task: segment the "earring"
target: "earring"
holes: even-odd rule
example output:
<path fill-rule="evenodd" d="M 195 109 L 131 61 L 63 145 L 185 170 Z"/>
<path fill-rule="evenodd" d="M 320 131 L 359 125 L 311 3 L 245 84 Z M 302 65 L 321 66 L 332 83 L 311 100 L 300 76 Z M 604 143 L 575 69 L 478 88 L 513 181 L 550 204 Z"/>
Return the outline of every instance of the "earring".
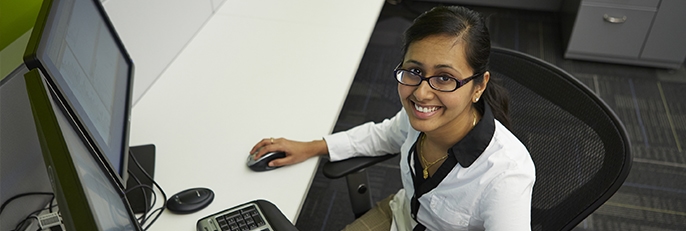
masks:
<path fill-rule="evenodd" d="M 474 103 L 478 102 L 479 101 L 479 97 L 476 97 L 474 101 Z"/>

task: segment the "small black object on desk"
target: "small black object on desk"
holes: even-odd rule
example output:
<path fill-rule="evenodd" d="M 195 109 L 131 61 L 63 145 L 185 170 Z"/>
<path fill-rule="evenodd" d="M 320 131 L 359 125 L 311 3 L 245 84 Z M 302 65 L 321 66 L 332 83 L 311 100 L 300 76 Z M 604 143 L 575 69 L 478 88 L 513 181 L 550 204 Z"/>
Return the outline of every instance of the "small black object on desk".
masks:
<path fill-rule="evenodd" d="M 150 209 L 151 204 L 149 202 L 153 200 L 153 191 L 139 186 L 144 185 L 150 188 L 154 188 L 155 164 L 156 149 L 154 144 L 146 144 L 148 145 L 133 146 L 129 148 L 130 152 L 128 164 L 129 178 L 126 183 L 126 196 L 134 213 L 140 214 Z M 140 187 L 139 189 L 131 190 L 136 187 Z"/>
<path fill-rule="evenodd" d="M 187 214 L 195 212 L 200 210 L 206 207 L 213 201 L 214 197 L 213 191 L 207 188 L 192 188 L 180 192 L 175 194 L 168 200 L 166 204 L 166 208 L 170 211 L 174 213 L 181 214 Z"/>

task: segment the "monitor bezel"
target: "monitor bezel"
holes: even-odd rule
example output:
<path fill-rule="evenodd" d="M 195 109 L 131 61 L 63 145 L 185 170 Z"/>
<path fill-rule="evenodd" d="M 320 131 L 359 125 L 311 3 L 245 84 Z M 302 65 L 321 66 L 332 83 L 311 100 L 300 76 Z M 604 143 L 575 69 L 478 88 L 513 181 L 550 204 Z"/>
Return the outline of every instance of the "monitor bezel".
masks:
<path fill-rule="evenodd" d="M 40 71 L 36 69 L 32 69 L 24 75 L 26 87 L 42 152 L 47 173 L 53 188 L 61 216 L 67 229 L 72 230 L 98 230 L 99 226 L 82 183 L 73 158 L 68 146 L 57 118 L 57 113 L 64 113 L 68 120 L 75 120 L 61 109 L 55 110 L 53 104 L 60 108 L 67 107 L 49 93 L 54 91 Z M 143 231 L 126 198 L 122 188 L 118 187 L 118 179 L 110 173 L 111 167 L 102 162 L 94 152 L 92 148 L 86 148 L 90 153 L 98 166 L 103 172 L 120 198 L 126 210 L 130 221 L 136 231 Z M 70 123 L 76 133 L 84 136 L 74 124 Z M 92 146 L 81 139 L 85 146 Z"/>
<path fill-rule="evenodd" d="M 51 92 L 62 104 L 67 106 L 60 108 L 76 120 L 72 120 L 75 126 L 88 136 L 81 137 L 94 148 L 100 160 L 109 166 L 108 170 L 117 177 L 118 185 L 121 189 L 125 189 L 128 177 L 129 145 L 129 136 L 134 66 L 133 61 L 129 55 L 101 3 L 97 0 L 90 0 L 94 5 L 98 12 L 98 14 L 107 28 L 119 51 L 129 68 L 126 73 L 126 78 L 125 107 L 123 108 L 122 135 L 121 145 L 119 144 L 121 152 L 118 169 L 118 173 L 115 167 L 109 160 L 109 158 L 104 149 L 94 137 L 97 131 L 91 131 L 86 124 L 85 120 L 77 113 L 73 102 L 66 96 L 72 92 L 61 87 L 56 78 L 63 78 L 46 52 L 47 40 L 51 37 L 50 28 L 57 13 L 57 7 L 53 7 L 60 3 L 63 0 L 44 0 L 35 25 L 28 43 L 24 58 L 25 65 L 30 69 L 37 68 L 46 76 L 47 83 L 51 85 L 51 88 L 57 90 Z"/>

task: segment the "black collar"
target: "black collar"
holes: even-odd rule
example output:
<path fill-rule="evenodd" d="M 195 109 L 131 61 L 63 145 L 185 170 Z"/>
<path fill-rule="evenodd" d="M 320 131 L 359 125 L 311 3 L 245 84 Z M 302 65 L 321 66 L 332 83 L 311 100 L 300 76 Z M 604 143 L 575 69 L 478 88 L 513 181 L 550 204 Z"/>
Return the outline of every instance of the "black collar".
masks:
<path fill-rule="evenodd" d="M 449 154 L 454 156 L 458 162 L 462 167 L 467 168 L 472 165 L 477 158 L 482 154 L 489 144 L 495 131 L 494 117 L 490 107 L 484 100 L 484 108 L 483 117 L 467 135 L 447 151 Z"/>

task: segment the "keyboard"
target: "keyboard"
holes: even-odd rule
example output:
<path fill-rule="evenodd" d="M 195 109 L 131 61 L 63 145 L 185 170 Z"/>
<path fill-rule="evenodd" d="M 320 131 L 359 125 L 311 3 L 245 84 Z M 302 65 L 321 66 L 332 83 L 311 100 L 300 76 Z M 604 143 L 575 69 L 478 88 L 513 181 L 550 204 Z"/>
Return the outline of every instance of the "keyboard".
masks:
<path fill-rule="evenodd" d="M 264 215 L 257 204 L 252 202 L 233 207 L 228 209 L 203 218 L 198 221 L 197 226 L 197 231 L 272 231 L 274 230 L 267 221 Z"/>

